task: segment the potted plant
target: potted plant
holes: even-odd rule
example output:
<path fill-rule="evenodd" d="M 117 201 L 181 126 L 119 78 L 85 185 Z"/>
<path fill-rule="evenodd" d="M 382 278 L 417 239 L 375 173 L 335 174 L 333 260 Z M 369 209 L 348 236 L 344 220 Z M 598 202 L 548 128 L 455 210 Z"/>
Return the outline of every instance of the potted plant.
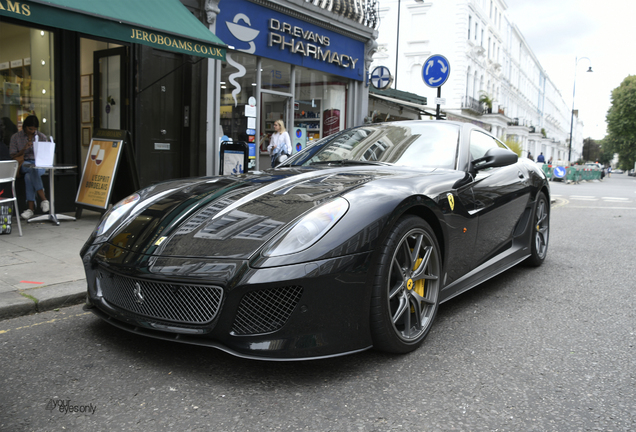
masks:
<path fill-rule="evenodd" d="M 488 113 L 492 113 L 492 109 L 494 100 L 487 92 L 483 91 L 480 92 L 479 102 L 483 104 L 485 106 L 487 114 Z"/>

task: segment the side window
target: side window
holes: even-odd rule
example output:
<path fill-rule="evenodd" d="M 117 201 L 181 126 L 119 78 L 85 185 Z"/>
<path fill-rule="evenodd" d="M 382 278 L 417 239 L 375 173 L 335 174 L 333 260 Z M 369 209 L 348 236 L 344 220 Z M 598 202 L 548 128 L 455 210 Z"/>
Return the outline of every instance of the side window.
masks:
<path fill-rule="evenodd" d="M 471 159 L 474 160 L 485 156 L 486 152 L 491 148 L 504 147 L 496 139 L 477 130 L 472 130 L 470 138 L 470 147 Z"/>

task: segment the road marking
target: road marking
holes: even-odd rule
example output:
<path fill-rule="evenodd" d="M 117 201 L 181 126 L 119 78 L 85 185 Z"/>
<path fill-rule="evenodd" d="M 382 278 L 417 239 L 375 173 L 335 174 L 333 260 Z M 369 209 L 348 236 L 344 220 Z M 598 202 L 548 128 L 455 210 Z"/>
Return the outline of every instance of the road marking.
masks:
<path fill-rule="evenodd" d="M 56 318 L 46 321 L 24 326 L 17 327 L 13 329 L 4 330 L 0 330 L 0 334 L 5 334 L 12 330 L 15 331 L 23 329 L 30 328 L 41 325 L 46 324 L 53 323 L 59 321 L 61 321 L 72 318 L 92 314 L 89 312 L 86 312 L 78 314 L 69 316 L 61 318 Z"/>
<path fill-rule="evenodd" d="M 596 201 L 599 199 L 594 196 L 570 196 L 569 198 L 573 200 L 581 200 L 592 201 Z"/>
<path fill-rule="evenodd" d="M 568 208 L 587 209 L 592 209 L 605 210 L 609 209 L 618 210 L 636 210 L 636 207 L 625 207 L 605 206 L 584 206 L 580 205 L 582 206 L 568 206 Z"/>
<path fill-rule="evenodd" d="M 602 197 L 603 200 L 610 201 L 624 202 L 628 202 L 629 200 L 628 198 L 618 197 Z"/>

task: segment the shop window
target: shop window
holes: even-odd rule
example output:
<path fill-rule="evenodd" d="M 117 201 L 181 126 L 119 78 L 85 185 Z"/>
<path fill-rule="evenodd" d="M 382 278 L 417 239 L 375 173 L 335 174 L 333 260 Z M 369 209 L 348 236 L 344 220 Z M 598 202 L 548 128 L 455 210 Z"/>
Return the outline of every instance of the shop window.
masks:
<path fill-rule="evenodd" d="M 36 115 L 39 120 L 39 131 L 48 136 L 53 135 L 55 121 L 54 102 L 55 89 L 54 84 L 54 58 L 53 53 L 54 37 L 53 33 L 35 28 L 10 24 L 5 22 L 0 22 L 0 88 L 1 119 L 4 126 L 2 140 L 9 144 L 10 135 L 16 131 L 21 129 L 23 120 L 29 115 Z"/>
<path fill-rule="evenodd" d="M 347 93 L 346 86 L 347 82 L 339 77 L 322 72 L 301 67 L 295 67 L 295 86 L 294 127 L 306 128 L 308 141 L 315 140 L 332 134 L 346 128 L 345 120 L 346 116 L 345 112 Z"/>
<path fill-rule="evenodd" d="M 291 65 L 289 64 L 267 59 L 263 59 L 262 63 L 261 80 L 261 89 L 270 90 L 285 93 L 291 93 Z"/>

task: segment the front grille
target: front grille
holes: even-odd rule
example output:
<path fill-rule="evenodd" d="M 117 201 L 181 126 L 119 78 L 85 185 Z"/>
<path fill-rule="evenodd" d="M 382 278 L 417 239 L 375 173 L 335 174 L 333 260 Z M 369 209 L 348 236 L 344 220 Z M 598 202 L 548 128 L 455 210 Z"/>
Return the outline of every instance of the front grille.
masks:
<path fill-rule="evenodd" d="M 216 286 L 208 286 L 159 282 L 150 281 L 113 274 L 108 274 L 101 269 L 98 273 L 97 282 L 101 288 L 104 298 L 111 304 L 128 312 L 145 317 L 185 325 L 200 325 L 210 323 L 218 313 L 223 295 L 223 289 Z"/>
<path fill-rule="evenodd" d="M 264 290 L 254 291 L 245 295 L 241 301 L 232 329 L 232 333 L 238 335 L 261 334 L 275 331 L 281 328 L 287 321 L 301 297 L 303 289 L 299 286 L 290 286 Z"/>

